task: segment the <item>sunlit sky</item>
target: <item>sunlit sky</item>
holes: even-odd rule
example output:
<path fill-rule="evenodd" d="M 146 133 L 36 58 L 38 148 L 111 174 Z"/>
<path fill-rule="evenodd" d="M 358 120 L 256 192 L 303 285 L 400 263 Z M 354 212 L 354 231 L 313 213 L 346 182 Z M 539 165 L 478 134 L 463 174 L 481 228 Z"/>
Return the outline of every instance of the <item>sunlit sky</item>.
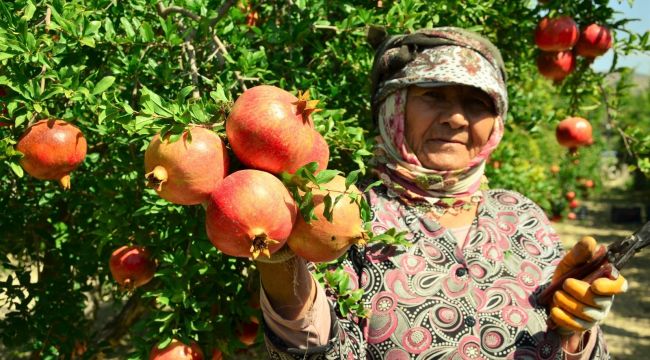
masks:
<path fill-rule="evenodd" d="M 635 0 L 631 7 L 627 0 L 611 0 L 610 5 L 620 13 L 616 15 L 616 19 L 627 18 L 639 19 L 639 21 L 630 22 L 625 26 L 630 30 L 640 34 L 650 30 L 650 0 Z M 616 65 L 630 67 L 635 69 L 638 74 L 650 75 L 650 53 L 638 53 L 619 58 Z M 611 50 L 601 57 L 596 59 L 593 66 L 596 71 L 606 71 L 611 67 L 613 57 Z M 616 36 L 628 36 L 624 33 Z"/>

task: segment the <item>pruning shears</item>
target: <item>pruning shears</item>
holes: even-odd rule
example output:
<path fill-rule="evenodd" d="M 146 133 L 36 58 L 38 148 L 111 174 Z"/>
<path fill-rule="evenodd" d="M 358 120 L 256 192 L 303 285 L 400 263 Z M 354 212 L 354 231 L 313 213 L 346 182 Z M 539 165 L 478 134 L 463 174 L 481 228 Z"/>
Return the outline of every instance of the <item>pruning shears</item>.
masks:
<path fill-rule="evenodd" d="M 561 277 L 555 280 L 545 289 L 541 293 L 538 298 L 538 303 L 543 304 L 550 304 L 554 294 L 562 285 L 567 278 L 573 278 L 580 279 L 586 282 L 591 283 L 595 280 L 602 277 L 608 277 L 611 279 L 616 279 L 620 271 L 635 254 L 643 248 L 650 245 L 650 220 L 633 234 L 625 238 L 620 239 L 614 242 L 607 247 L 601 246 L 597 251 L 593 260 L 583 265 L 568 272 Z"/>

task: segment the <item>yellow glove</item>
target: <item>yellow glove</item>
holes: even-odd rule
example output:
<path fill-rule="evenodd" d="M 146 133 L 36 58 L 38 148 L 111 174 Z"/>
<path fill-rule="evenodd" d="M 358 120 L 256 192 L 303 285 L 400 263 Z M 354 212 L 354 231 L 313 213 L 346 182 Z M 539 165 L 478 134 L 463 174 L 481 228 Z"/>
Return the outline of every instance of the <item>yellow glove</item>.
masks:
<path fill-rule="evenodd" d="M 592 284 L 573 278 L 566 279 L 563 284 L 563 289 L 555 292 L 551 309 L 551 317 L 563 333 L 580 332 L 588 330 L 597 324 L 603 321 L 609 312 L 615 295 L 627 292 L 628 285 L 626 279 L 620 274 L 615 280 L 604 277 L 596 279 Z M 595 238 L 586 236 L 581 239 L 562 259 L 553 276 L 554 280 L 568 272 L 592 260 L 598 247 Z"/>

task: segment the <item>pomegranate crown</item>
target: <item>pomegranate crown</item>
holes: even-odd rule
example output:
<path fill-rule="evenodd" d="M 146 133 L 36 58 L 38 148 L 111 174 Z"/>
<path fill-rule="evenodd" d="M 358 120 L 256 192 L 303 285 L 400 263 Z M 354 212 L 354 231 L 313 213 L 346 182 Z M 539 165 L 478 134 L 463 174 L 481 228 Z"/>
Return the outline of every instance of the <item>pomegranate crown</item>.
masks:
<path fill-rule="evenodd" d="M 311 114 L 322 110 L 315 107 L 319 102 L 319 100 L 310 100 L 310 95 L 309 90 L 305 91 L 306 92 L 299 91 L 298 100 L 291 104 L 296 105 L 296 115 L 301 115 L 304 122 L 307 122 Z"/>

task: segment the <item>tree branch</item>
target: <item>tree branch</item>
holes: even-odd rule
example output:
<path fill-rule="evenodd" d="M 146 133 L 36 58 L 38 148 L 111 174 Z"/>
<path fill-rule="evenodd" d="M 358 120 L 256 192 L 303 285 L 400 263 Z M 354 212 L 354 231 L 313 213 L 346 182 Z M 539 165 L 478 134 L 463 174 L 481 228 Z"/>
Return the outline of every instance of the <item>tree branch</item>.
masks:
<path fill-rule="evenodd" d="M 165 7 L 162 3 L 162 1 L 159 1 L 156 6 L 157 6 L 157 11 L 161 16 L 166 18 L 170 14 L 175 13 L 179 13 L 188 17 L 196 21 L 200 21 L 202 17 L 194 13 L 189 10 L 182 7 L 174 6 Z"/>
<path fill-rule="evenodd" d="M 235 4 L 236 0 L 227 0 L 219 9 L 216 17 L 211 20 L 210 23 L 210 28 L 213 28 L 220 19 L 223 18 L 230 8 L 231 7 Z"/>

